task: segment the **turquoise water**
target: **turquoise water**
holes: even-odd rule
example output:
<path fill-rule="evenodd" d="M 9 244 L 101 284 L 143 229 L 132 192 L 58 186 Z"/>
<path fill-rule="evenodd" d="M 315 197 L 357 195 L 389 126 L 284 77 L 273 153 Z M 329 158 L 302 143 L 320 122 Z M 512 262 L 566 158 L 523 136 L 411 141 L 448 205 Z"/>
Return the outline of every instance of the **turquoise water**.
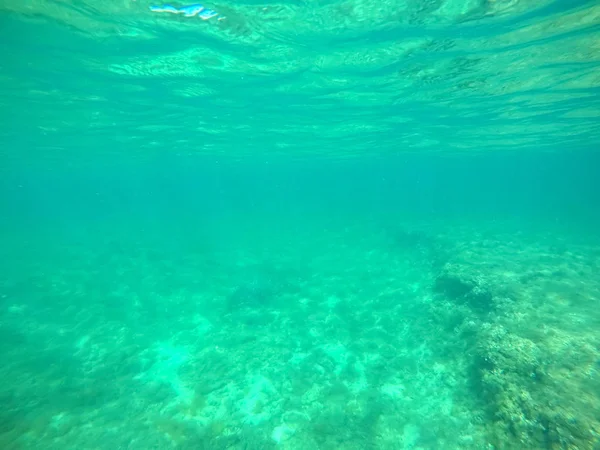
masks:
<path fill-rule="evenodd" d="M 209 20 L 151 12 L 149 1 L 29 1 L 0 3 L 0 449 L 180 449 L 251 450 L 600 449 L 600 154 L 600 5 L 597 1 L 422 0 L 261 3 L 251 1 L 206 4 L 219 14 Z"/>

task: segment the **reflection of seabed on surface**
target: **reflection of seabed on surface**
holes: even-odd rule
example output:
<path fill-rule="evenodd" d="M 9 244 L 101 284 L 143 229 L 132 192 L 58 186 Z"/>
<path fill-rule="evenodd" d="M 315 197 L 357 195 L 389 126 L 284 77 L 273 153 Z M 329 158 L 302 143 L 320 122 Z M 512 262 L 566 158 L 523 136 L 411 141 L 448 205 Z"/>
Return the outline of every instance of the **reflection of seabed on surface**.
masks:
<path fill-rule="evenodd" d="M 207 8 L 200 4 L 196 4 L 182 7 L 178 8 L 168 4 L 160 6 L 150 6 L 149 9 L 153 12 L 160 13 L 181 14 L 185 17 L 198 17 L 204 20 L 208 20 L 218 15 L 217 12 Z"/>

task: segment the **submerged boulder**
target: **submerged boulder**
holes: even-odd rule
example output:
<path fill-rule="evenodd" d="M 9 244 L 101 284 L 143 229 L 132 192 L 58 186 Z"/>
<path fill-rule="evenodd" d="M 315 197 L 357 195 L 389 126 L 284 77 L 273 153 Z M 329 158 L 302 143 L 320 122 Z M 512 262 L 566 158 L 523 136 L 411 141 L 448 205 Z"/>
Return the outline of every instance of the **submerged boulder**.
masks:
<path fill-rule="evenodd" d="M 470 272 L 463 266 L 447 264 L 435 280 L 434 287 L 435 291 L 442 294 L 451 300 L 464 303 L 476 310 L 487 312 L 493 309 L 494 297 L 488 284 L 484 277 L 476 273 Z"/>

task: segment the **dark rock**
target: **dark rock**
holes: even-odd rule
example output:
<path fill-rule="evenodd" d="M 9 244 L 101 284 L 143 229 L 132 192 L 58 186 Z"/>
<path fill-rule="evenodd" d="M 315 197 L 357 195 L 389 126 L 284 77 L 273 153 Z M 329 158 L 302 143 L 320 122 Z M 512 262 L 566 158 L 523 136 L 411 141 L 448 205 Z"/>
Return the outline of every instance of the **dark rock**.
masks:
<path fill-rule="evenodd" d="M 435 280 L 434 289 L 435 291 L 444 295 L 451 300 L 464 303 L 477 310 L 483 311 L 487 312 L 493 308 L 493 296 L 484 279 L 480 277 L 461 272 L 451 267 L 444 270 Z"/>

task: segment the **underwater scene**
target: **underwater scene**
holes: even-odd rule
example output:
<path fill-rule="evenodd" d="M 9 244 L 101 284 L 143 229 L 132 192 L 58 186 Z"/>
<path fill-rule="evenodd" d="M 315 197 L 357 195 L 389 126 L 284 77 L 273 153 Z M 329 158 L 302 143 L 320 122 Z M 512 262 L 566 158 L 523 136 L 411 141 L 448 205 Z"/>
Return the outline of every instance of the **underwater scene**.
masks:
<path fill-rule="evenodd" d="M 5 0 L 0 7 L 0 450 L 600 450 L 600 4 L 599 0 L 222 0 L 204 4 L 141 0 Z"/>

